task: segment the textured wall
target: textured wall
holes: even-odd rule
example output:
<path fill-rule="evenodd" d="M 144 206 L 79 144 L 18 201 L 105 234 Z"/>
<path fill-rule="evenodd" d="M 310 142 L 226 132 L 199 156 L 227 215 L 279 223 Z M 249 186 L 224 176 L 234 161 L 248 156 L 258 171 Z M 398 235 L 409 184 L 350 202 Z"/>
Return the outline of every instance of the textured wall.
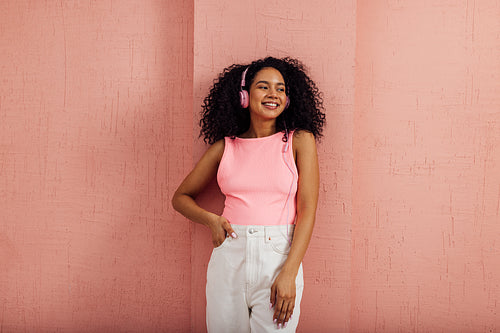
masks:
<path fill-rule="evenodd" d="M 206 228 L 188 222 L 170 209 L 170 198 L 176 186 L 207 147 L 197 138 L 199 106 L 215 75 L 230 63 L 247 62 L 266 55 L 298 57 L 304 61 L 324 94 L 328 123 L 319 151 L 322 183 L 316 229 L 304 263 L 306 286 L 299 332 L 494 332 L 499 330 L 500 272 L 497 264 L 500 253 L 500 37 L 500 0 L 429 1 L 257 1 L 198 0 L 185 4 L 181 1 L 10 1 L 0 1 L 0 331 L 133 331 L 204 332 L 204 275 L 212 243 Z M 220 211 L 222 199 L 214 183 L 199 199 L 204 206 Z"/>
<path fill-rule="evenodd" d="M 500 327 L 500 211 L 500 1 L 358 1 L 357 17 L 356 88 L 354 124 L 352 269 L 351 302 L 351 332 L 497 332 Z"/>
<path fill-rule="evenodd" d="M 350 230 L 351 216 L 352 124 L 354 105 L 355 5 L 355 1 L 338 1 L 324 0 L 311 3 L 297 0 L 289 1 L 265 1 L 195 0 L 194 45 L 194 107 L 196 116 L 202 101 L 215 77 L 223 68 L 235 63 L 245 63 L 269 55 L 281 57 L 288 56 L 299 58 L 309 67 L 311 76 L 323 91 L 328 124 L 324 138 L 318 146 L 322 181 L 317 222 L 311 243 L 304 261 L 304 276 L 306 285 L 303 298 L 301 319 L 299 326 L 299 332 L 334 332 L 347 331 L 349 327 L 350 307 Z M 211 248 L 210 234 L 204 226 L 195 225 L 193 237 L 193 278 L 192 291 L 193 301 L 192 316 L 194 333 L 205 331 L 205 273 Z M 213 185 L 200 201 L 207 207 L 221 209 L 222 198 L 212 199 L 218 190 Z M 194 160 L 198 159 L 206 148 L 194 134 Z"/>
<path fill-rule="evenodd" d="M 185 171 L 192 163 L 192 4 L 185 5 L 180 1 L 0 1 L 0 332 L 74 331 L 99 332 L 124 331 L 187 331 L 189 326 L 190 264 L 189 225 L 170 208 L 170 197 Z"/>

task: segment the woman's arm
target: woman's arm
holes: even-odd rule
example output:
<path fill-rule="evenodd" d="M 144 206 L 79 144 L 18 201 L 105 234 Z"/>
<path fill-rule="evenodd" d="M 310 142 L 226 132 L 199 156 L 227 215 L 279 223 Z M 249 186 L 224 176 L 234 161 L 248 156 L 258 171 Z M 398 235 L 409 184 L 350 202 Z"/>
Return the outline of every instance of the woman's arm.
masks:
<path fill-rule="evenodd" d="M 210 212 L 200 207 L 195 201 L 196 197 L 217 174 L 218 167 L 224 151 L 224 140 L 219 140 L 210 147 L 193 169 L 186 177 L 180 185 L 173 196 L 172 201 L 173 208 L 192 221 L 205 225 L 210 228 L 212 235 L 212 240 L 214 247 L 220 246 L 228 234 L 235 239 L 237 237 L 228 221 L 223 217 Z"/>
<path fill-rule="evenodd" d="M 297 202 L 297 214 L 296 223 L 291 246 L 287 259 L 284 264 L 271 289 L 271 304 L 275 307 L 274 318 L 278 324 L 283 324 L 287 322 L 292 314 L 295 303 L 295 280 L 298 270 L 309 244 L 313 229 L 314 224 L 318 198 L 319 184 L 319 171 L 317 153 L 315 139 L 312 133 L 303 131 L 294 133 L 293 144 L 293 148 L 296 153 L 296 163 L 299 175 L 298 179 Z"/>

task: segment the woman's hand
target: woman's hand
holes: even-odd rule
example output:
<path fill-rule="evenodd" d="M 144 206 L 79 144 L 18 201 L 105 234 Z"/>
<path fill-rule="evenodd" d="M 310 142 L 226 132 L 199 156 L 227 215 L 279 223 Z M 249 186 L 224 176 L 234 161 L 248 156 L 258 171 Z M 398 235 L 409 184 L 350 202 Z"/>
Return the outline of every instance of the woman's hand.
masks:
<path fill-rule="evenodd" d="M 237 235 L 232 228 L 230 224 L 225 217 L 216 215 L 209 225 L 212 235 L 212 242 L 215 248 L 221 245 L 224 241 L 226 237 L 237 238 Z"/>
<path fill-rule="evenodd" d="M 271 297 L 270 302 L 272 307 L 274 307 L 274 311 L 273 320 L 278 326 L 283 325 L 282 327 L 285 327 L 293 312 L 295 306 L 296 290 L 296 286 L 295 282 L 296 274 L 295 274 L 282 270 L 275 280 L 271 288 Z"/>

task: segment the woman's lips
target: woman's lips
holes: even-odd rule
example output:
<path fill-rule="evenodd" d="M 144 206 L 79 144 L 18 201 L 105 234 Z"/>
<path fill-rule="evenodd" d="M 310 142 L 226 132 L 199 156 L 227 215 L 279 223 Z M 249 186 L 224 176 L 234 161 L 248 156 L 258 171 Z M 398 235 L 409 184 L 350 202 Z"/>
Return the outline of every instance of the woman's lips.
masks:
<path fill-rule="evenodd" d="M 278 103 L 272 102 L 263 102 L 265 103 L 261 103 L 266 107 L 272 109 L 276 109 L 279 105 Z"/>

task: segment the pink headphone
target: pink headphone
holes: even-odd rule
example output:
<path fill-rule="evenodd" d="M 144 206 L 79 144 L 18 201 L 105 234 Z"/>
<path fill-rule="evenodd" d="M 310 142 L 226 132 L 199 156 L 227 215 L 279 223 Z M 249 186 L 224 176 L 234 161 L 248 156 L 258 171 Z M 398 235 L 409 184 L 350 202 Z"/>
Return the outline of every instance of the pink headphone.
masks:
<path fill-rule="evenodd" d="M 249 96 L 248 91 L 243 89 L 246 84 L 245 81 L 247 72 L 249 68 L 248 66 L 243 73 L 241 82 L 239 95 L 240 97 L 240 104 L 243 108 L 247 108 L 249 105 Z M 290 99 L 287 95 L 287 98 L 285 106 L 285 110 L 287 109 L 290 103 Z"/>

